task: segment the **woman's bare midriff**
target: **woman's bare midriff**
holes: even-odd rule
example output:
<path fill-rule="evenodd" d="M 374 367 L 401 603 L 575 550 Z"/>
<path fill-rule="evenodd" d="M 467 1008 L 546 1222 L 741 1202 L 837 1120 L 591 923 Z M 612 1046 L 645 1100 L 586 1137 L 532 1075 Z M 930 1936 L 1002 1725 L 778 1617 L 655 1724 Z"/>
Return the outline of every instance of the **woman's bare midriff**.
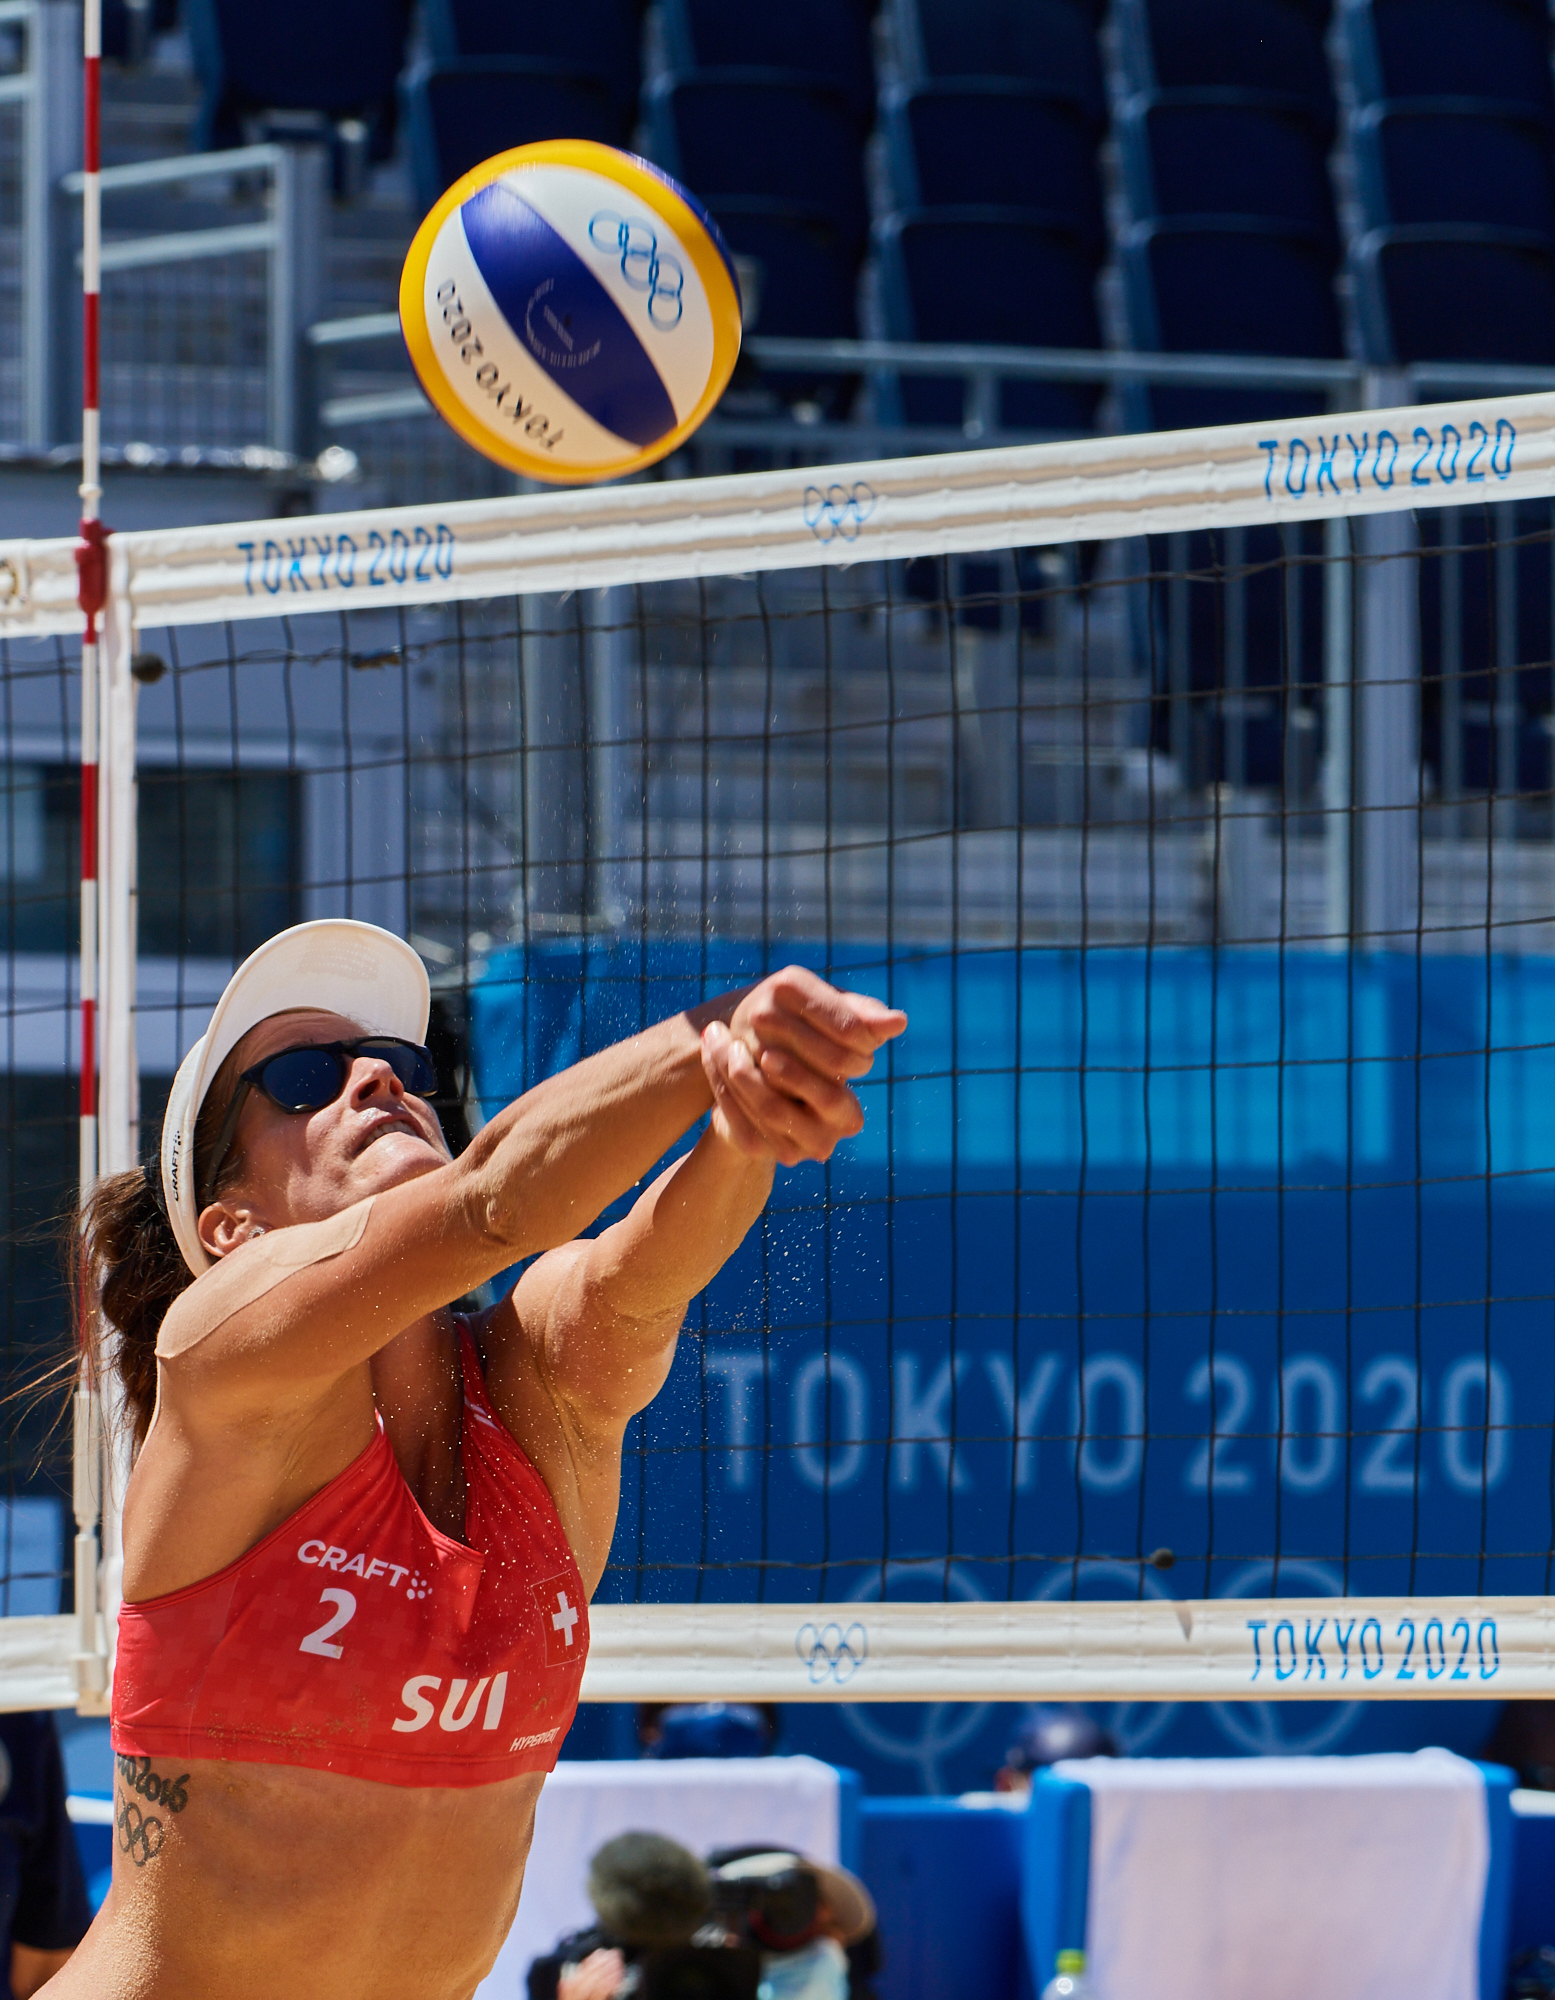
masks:
<path fill-rule="evenodd" d="M 50 2000 L 309 2000 L 467 2000 L 493 1961 L 516 1912 L 543 1776 L 535 1773 L 476 1788 L 410 1788 L 292 1767 L 197 1759 L 187 1765 L 186 1805 L 176 1813 L 146 1804 L 117 1776 L 113 1888 L 81 1948 L 45 1990 Z"/>

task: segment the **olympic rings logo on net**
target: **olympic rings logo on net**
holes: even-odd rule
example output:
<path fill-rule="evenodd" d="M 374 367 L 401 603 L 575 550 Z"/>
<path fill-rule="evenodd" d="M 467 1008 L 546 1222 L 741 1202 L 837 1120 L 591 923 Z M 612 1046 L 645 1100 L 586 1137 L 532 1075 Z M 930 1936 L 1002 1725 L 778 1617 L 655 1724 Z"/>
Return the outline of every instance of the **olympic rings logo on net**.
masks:
<path fill-rule="evenodd" d="M 878 498 L 867 482 L 857 481 L 850 488 L 836 483 L 823 490 L 814 486 L 806 487 L 804 499 L 804 516 L 806 524 L 819 541 L 826 543 L 838 539 L 855 540 L 875 508 Z"/>
<path fill-rule="evenodd" d="M 629 286 L 648 295 L 647 312 L 653 326 L 667 332 L 678 325 L 683 313 L 684 271 L 677 259 L 659 251 L 657 234 L 649 224 L 602 210 L 589 221 L 589 238 L 596 250 L 619 255 L 621 274 Z"/>
<path fill-rule="evenodd" d="M 795 1651 L 807 1668 L 812 1686 L 829 1680 L 840 1686 L 849 1682 L 868 1659 L 867 1631 L 861 1623 L 855 1622 L 846 1628 L 834 1623 L 820 1626 L 808 1622 L 800 1628 L 795 1639 Z"/>

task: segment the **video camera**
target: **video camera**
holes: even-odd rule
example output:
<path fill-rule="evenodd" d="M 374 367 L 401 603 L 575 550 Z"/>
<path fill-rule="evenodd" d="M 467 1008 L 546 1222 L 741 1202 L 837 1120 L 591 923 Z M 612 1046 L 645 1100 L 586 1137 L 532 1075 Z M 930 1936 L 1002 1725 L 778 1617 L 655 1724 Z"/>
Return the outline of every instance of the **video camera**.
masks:
<path fill-rule="evenodd" d="M 711 1857 L 715 1918 L 731 1935 L 754 1943 L 766 1951 L 785 1952 L 806 1943 L 814 1935 L 820 1910 L 819 1884 L 814 1870 L 789 1854 L 749 1855 L 743 1851 Z M 770 1864 L 758 1870 L 751 1865 L 754 1860 Z"/>

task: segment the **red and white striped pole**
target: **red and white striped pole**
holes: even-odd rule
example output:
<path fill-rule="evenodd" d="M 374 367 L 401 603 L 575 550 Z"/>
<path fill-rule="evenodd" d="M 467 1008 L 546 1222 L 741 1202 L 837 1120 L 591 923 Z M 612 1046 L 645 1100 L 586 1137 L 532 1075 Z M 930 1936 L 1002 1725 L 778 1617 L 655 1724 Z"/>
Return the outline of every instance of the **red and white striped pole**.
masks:
<path fill-rule="evenodd" d="M 84 616 L 80 724 L 81 793 L 79 1186 L 83 1203 L 91 1193 L 98 1174 L 98 1105 L 97 1101 L 99 698 L 100 625 L 108 597 L 107 531 L 101 520 L 99 308 L 100 304 L 101 0 L 84 0 L 83 388 L 80 544 L 77 550 L 79 607 Z M 98 1633 L 98 1533 L 102 1480 L 100 1406 L 93 1355 L 84 1351 L 74 1410 L 74 1460 L 76 1671 L 79 1693 L 101 1693 L 107 1680 Z M 79 1322 L 85 1335 L 95 1314 L 83 1260 Z"/>
<path fill-rule="evenodd" d="M 99 622 L 107 602 L 107 532 L 100 519 L 100 258 L 101 0 L 84 0 L 84 41 L 83 344 L 82 466 L 78 604 L 84 616 L 81 701 L 80 1184 L 84 1201 L 97 1177 L 96 1031 L 97 1027 L 98 715 Z"/>

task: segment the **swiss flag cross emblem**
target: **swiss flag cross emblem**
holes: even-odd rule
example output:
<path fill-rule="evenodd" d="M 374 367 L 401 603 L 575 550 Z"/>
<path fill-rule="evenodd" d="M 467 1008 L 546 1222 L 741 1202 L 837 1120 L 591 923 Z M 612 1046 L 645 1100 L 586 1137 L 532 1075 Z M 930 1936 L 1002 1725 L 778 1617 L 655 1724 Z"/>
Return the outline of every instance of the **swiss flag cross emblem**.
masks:
<path fill-rule="evenodd" d="M 567 1665 L 581 1660 L 587 1652 L 588 1626 L 586 1607 L 576 1577 L 561 1577 L 531 1585 L 531 1592 L 538 1610 L 544 1639 L 547 1666 Z"/>

